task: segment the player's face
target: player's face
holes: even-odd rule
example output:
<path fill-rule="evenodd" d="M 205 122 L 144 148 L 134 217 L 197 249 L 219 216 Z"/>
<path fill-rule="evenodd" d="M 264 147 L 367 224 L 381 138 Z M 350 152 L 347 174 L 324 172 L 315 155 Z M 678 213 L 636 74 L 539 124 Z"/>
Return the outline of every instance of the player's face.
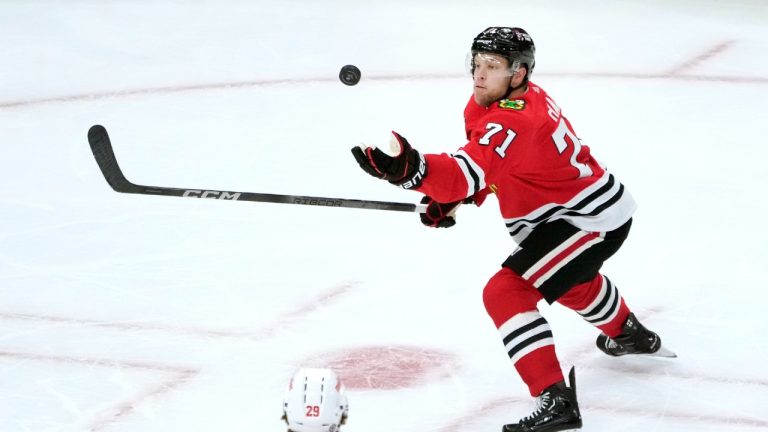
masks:
<path fill-rule="evenodd" d="M 509 69 L 508 61 L 504 58 L 498 55 L 483 53 L 479 53 L 474 55 L 473 62 L 474 67 L 473 76 L 473 80 L 474 84 L 473 91 L 475 101 L 480 105 L 484 106 L 488 106 L 495 101 L 504 98 L 509 91 L 512 74 Z"/>

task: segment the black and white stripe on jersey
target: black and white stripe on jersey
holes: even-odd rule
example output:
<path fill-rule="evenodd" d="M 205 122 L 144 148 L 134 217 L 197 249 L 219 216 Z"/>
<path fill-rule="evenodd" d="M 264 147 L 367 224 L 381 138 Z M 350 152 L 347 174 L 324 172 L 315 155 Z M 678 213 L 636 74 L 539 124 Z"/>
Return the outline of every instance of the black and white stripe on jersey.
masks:
<path fill-rule="evenodd" d="M 532 311 L 516 315 L 503 324 L 499 329 L 501 335 L 506 349 L 511 360 L 515 363 L 526 355 L 539 348 L 549 345 L 554 345 L 554 341 L 551 329 L 546 320 L 540 315 L 538 311 Z"/>
<path fill-rule="evenodd" d="M 555 216 L 594 216 L 599 214 L 607 208 L 616 203 L 622 196 L 624 192 L 624 186 L 616 181 L 613 175 L 606 172 L 606 175 L 593 185 L 575 197 L 568 203 L 561 205 L 554 204 L 540 208 L 528 215 L 519 218 L 505 219 L 506 226 L 512 236 L 517 235 L 523 228 L 535 226 Z M 598 204 L 588 212 L 581 212 L 583 208 Z"/>
<path fill-rule="evenodd" d="M 602 276 L 603 279 L 601 289 L 598 295 L 592 303 L 584 309 L 577 311 L 585 320 L 593 325 L 597 326 L 605 324 L 614 319 L 619 310 L 621 302 L 621 297 L 615 285 L 606 277 Z"/>
<path fill-rule="evenodd" d="M 482 168 L 465 152 L 463 150 L 459 150 L 452 156 L 458 165 L 465 177 L 468 185 L 467 197 L 475 195 L 478 192 L 486 187 L 485 180 L 485 174 Z"/>

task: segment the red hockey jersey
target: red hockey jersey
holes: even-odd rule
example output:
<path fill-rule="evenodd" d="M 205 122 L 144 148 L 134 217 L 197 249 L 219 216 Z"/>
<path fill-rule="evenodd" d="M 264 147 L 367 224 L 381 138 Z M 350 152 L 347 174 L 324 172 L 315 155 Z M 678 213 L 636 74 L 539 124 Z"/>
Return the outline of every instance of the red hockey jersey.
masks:
<path fill-rule="evenodd" d="M 583 230 L 593 232 L 605 232 L 619 227 L 630 219 L 636 207 L 634 200 L 622 184 L 593 158 L 588 147 L 582 144 L 558 106 L 540 87 L 530 82 L 528 90 L 521 98 L 501 100 L 488 107 L 479 106 L 471 97 L 464 112 L 468 143 L 453 154 L 425 154 L 428 173 L 418 190 L 440 202 L 451 202 L 474 196 L 479 205 L 489 193 L 496 193 L 502 216 L 511 235 L 518 243 L 527 236 L 533 227 L 550 220 L 563 219 Z"/>

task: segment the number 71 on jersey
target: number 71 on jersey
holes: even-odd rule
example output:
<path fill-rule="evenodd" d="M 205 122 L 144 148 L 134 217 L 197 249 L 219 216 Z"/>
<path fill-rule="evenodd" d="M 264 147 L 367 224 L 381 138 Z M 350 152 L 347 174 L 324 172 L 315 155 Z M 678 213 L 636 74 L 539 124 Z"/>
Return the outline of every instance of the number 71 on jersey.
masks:
<path fill-rule="evenodd" d="M 551 137 L 553 142 L 559 154 L 563 155 L 570 145 L 573 149 L 569 161 L 570 165 L 577 169 L 579 173 L 579 178 L 588 177 L 593 174 L 592 169 L 586 164 L 578 161 L 578 157 L 582 150 L 582 146 L 581 141 L 569 127 L 564 118 L 559 115 L 560 109 L 547 97 L 549 108 L 548 112 L 551 118 L 559 123 Z M 505 140 L 493 150 L 501 159 L 506 157 L 508 149 L 517 135 L 511 128 L 507 128 Z M 481 145 L 489 145 L 493 136 L 505 129 L 503 125 L 493 122 L 489 122 L 486 126 L 487 131 L 484 135 L 478 142 Z"/>

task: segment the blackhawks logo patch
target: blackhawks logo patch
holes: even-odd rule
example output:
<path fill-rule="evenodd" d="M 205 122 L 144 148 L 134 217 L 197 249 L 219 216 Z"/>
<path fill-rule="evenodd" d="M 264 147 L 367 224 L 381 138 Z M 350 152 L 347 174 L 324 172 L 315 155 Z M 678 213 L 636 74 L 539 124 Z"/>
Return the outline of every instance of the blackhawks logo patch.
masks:
<path fill-rule="evenodd" d="M 520 99 L 511 100 L 509 99 L 504 99 L 499 102 L 499 107 L 504 109 L 523 110 L 525 107 L 525 101 Z"/>

